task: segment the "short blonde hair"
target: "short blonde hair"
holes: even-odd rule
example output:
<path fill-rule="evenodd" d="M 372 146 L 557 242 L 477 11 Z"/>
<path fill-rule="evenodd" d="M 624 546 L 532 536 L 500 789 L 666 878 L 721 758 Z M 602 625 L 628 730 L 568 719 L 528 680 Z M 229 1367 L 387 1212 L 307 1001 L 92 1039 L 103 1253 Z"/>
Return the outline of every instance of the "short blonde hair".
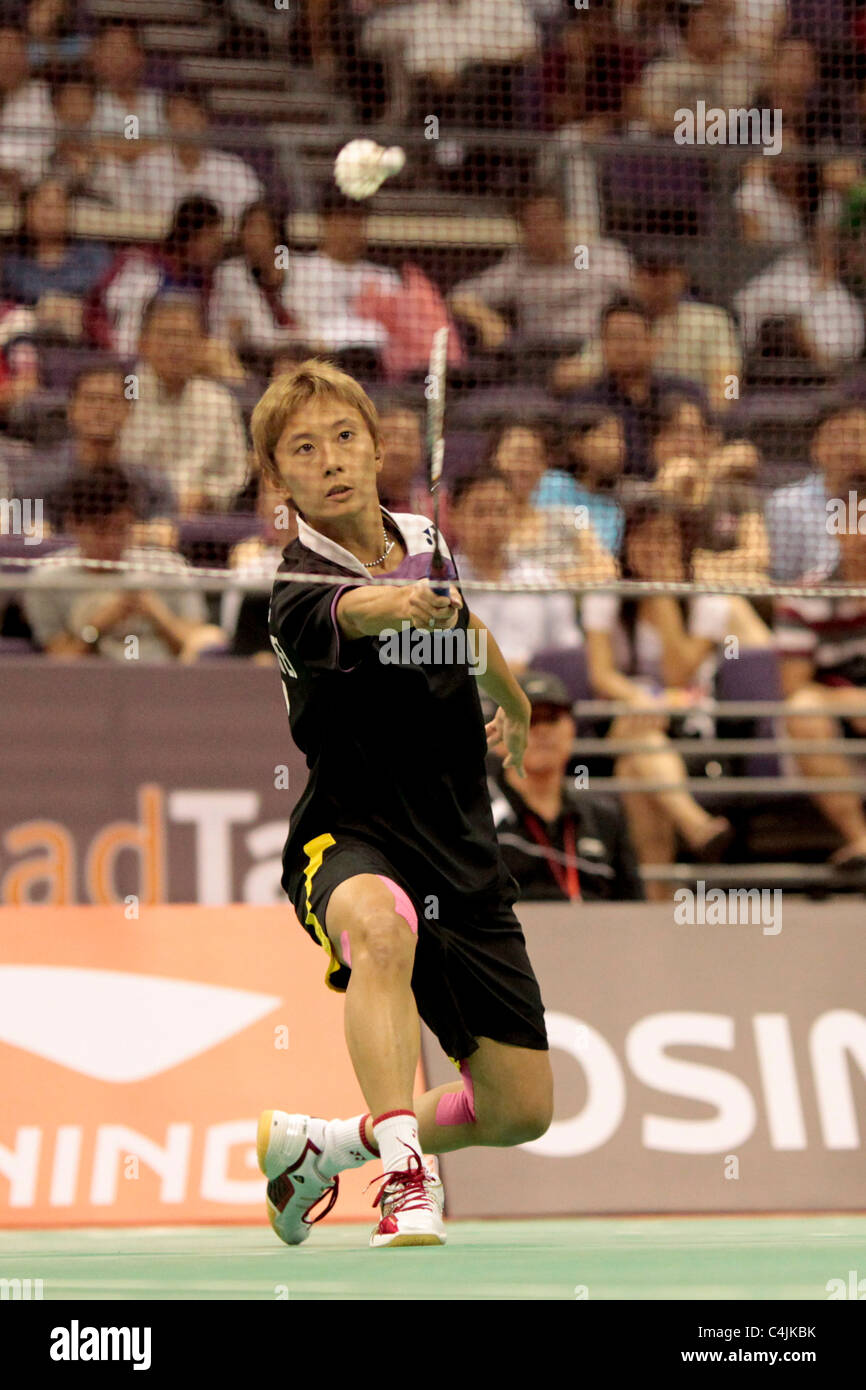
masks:
<path fill-rule="evenodd" d="M 284 485 L 275 456 L 275 450 L 290 419 L 311 400 L 338 399 L 359 412 L 368 428 L 378 454 L 380 447 L 380 426 L 376 408 L 364 390 L 354 378 L 328 361 L 318 358 L 310 358 L 277 377 L 269 386 L 255 407 L 251 419 L 251 431 L 257 461 L 263 476 L 277 487 Z"/>

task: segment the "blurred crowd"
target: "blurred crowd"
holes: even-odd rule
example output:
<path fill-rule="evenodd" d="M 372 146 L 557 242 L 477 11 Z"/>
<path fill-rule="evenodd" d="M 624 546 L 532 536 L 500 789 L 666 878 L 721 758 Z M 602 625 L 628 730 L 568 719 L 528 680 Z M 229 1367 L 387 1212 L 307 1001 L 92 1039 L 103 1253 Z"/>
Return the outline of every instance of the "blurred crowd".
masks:
<path fill-rule="evenodd" d="M 866 164 L 866 6 L 854 0 L 589 0 L 302 0 L 282 11 L 264 0 L 226 0 L 201 8 L 201 78 L 159 36 L 170 7 L 148 0 L 137 23 L 80 0 L 0 2 L 0 492 L 5 504 L 0 562 L 9 570 L 40 557 L 1 598 L 0 656 L 35 650 L 66 659 L 129 659 L 189 661 L 218 654 L 271 662 L 264 594 L 147 587 L 149 576 L 209 564 L 266 583 L 295 532 L 296 518 L 255 471 L 249 449 L 248 414 L 267 381 L 313 353 L 329 357 L 364 382 L 381 414 L 385 458 L 380 497 L 391 511 L 431 511 L 424 473 L 424 384 L 432 332 L 451 326 L 443 524 L 471 603 L 524 681 L 534 709 L 526 786 L 496 770 L 495 818 L 519 876 L 541 896 L 640 896 L 636 865 L 719 860 L 737 838 L 736 812 L 684 784 L 697 773 L 743 773 L 745 759 L 701 752 L 727 733 L 708 711 L 713 698 L 790 701 L 787 736 L 810 741 L 866 735 L 866 601 L 822 590 L 866 581 L 866 521 L 856 524 L 866 488 Z M 370 236 L 374 208 L 349 201 L 295 158 L 291 122 L 274 134 L 272 83 L 281 95 L 334 100 L 357 132 L 394 144 L 402 130 L 410 153 L 405 188 L 414 222 L 447 210 L 463 225 L 438 255 L 422 239 Z M 781 113 L 781 150 L 708 151 L 675 142 L 676 114 L 699 104 Z M 836 865 L 866 866 L 866 822 L 859 794 L 840 791 L 813 796 L 835 838 Z M 724 587 L 823 586 L 817 597 L 566 593 L 623 579 Z M 614 772 L 629 789 L 613 802 L 574 793 L 575 738 L 634 746 L 578 764 Z M 850 774 L 851 757 L 839 752 L 797 753 L 788 765 L 821 783 Z M 125 561 L 141 588 L 72 584 L 88 561 Z M 37 499 L 45 506 L 38 549 L 7 523 Z M 473 582 L 534 584 L 527 593 L 473 590 Z M 581 717 L 586 700 L 616 702 L 615 715 Z M 400 180 L 384 193 L 391 217 L 401 210 Z M 846 503 L 847 526 L 828 524 L 834 502 Z M 243 122 L 229 99 L 252 87 Z M 863 698 L 864 717 L 834 712 Z"/>

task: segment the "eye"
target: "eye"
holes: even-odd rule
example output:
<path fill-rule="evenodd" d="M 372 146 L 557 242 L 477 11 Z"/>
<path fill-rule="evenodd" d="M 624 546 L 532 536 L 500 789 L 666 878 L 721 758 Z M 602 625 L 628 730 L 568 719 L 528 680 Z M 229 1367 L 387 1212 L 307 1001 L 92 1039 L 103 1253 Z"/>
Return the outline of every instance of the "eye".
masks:
<path fill-rule="evenodd" d="M 300 445 L 296 451 L 296 453 L 308 448 L 313 448 L 312 443 L 306 442 Z"/>
<path fill-rule="evenodd" d="M 353 439 L 354 435 L 354 431 L 350 429 L 346 428 L 340 432 L 340 438 L 347 436 Z"/>

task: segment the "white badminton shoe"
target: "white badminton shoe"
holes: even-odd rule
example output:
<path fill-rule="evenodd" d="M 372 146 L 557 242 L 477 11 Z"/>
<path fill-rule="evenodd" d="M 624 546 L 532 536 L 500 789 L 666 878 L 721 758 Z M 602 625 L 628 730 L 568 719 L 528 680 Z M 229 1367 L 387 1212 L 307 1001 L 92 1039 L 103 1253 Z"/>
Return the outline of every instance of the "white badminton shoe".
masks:
<path fill-rule="evenodd" d="M 269 1180 L 266 1191 L 266 1209 L 270 1224 L 281 1240 L 288 1245 L 298 1245 L 309 1237 L 313 1225 L 329 1213 L 338 1199 L 339 1175 L 323 1176 L 316 1164 L 325 1149 L 325 1120 L 300 1114 L 290 1114 L 277 1110 L 267 1110 L 260 1115 L 257 1136 L 257 1158 L 260 1169 Z M 316 1216 L 311 1215 L 314 1208 L 329 1193 L 329 1200 Z"/>
<path fill-rule="evenodd" d="M 442 1216 L 444 1205 L 444 1189 L 438 1174 L 427 1167 L 419 1154 L 410 1148 L 406 1169 L 383 1173 L 384 1182 L 372 1204 L 380 1206 L 381 1216 L 369 1239 L 372 1248 L 426 1245 L 445 1245 L 446 1234 Z"/>

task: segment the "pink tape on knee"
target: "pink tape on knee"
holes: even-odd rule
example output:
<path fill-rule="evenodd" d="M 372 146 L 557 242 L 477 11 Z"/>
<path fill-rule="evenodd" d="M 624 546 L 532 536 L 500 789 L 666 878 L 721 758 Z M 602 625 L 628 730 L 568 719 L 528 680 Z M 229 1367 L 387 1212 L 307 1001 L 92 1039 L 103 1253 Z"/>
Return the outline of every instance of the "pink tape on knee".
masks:
<path fill-rule="evenodd" d="M 474 1104 L 474 1089 L 467 1061 L 460 1063 L 460 1071 L 463 1078 L 464 1088 L 462 1092 L 451 1092 L 441 1096 L 437 1104 L 435 1115 L 436 1124 L 444 1126 L 465 1124 L 477 1122 Z"/>
<path fill-rule="evenodd" d="M 389 878 L 383 875 L 376 876 L 389 887 L 395 900 L 395 911 L 405 919 L 413 932 L 417 936 L 417 915 L 408 896 L 402 888 Z M 342 953 L 345 964 L 351 968 L 351 953 L 348 932 L 344 930 L 341 934 L 340 940 Z"/>
<path fill-rule="evenodd" d="M 395 903 L 395 909 L 398 914 L 404 917 L 413 932 L 417 935 L 417 915 L 409 897 L 402 888 L 389 878 L 383 875 L 376 875 L 380 880 L 389 887 L 393 895 Z"/>

